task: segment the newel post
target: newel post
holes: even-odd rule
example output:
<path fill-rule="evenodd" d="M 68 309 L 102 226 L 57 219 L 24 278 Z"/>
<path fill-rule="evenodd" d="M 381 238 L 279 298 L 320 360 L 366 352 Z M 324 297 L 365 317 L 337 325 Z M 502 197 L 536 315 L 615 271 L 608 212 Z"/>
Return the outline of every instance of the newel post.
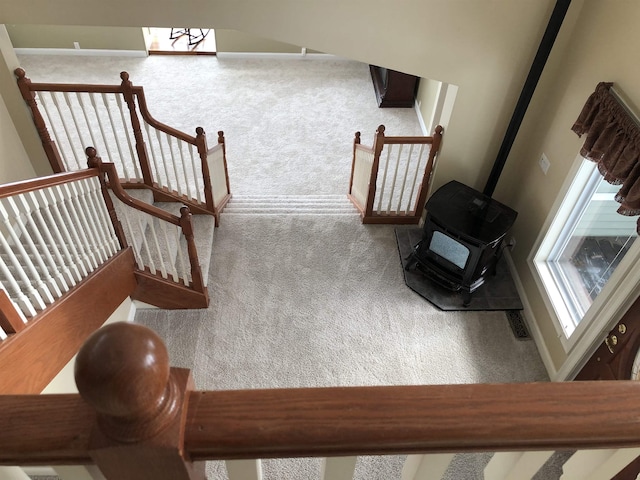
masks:
<path fill-rule="evenodd" d="M 100 173 L 98 176 L 101 186 L 101 190 L 104 201 L 121 248 L 127 248 L 128 245 L 122 224 L 118 218 L 108 187 L 105 177 L 105 173 L 102 167 L 103 163 L 100 157 L 97 156 L 97 150 L 93 147 L 88 147 L 84 150 L 87 157 L 87 162 L 88 168 L 96 168 Z"/>
<path fill-rule="evenodd" d="M 207 291 L 205 286 L 195 243 L 192 216 L 191 212 L 187 206 L 180 207 L 180 225 L 183 234 L 186 240 L 189 260 L 190 264 L 192 280 L 192 287 L 196 292 L 206 293 Z"/>
<path fill-rule="evenodd" d="M 76 383 L 81 396 L 96 412 L 96 423 L 91 434 L 89 448 L 91 457 L 107 480 L 205 480 L 204 462 L 192 463 L 186 456 L 183 448 L 187 397 L 194 387 L 190 372 L 185 369 L 170 368 L 167 350 L 162 341 L 155 332 L 143 326 L 121 322 L 105 326 L 93 334 L 78 352 L 75 368 Z"/>
<path fill-rule="evenodd" d="M 227 165 L 226 152 L 226 146 L 225 139 L 223 131 L 218 131 L 218 144 L 222 144 L 223 156 L 223 162 L 225 174 L 225 180 L 228 194 L 231 193 L 230 184 Z"/>
<path fill-rule="evenodd" d="M 206 140 L 206 135 L 202 127 L 196 127 L 196 145 L 201 161 L 201 169 L 203 178 L 204 192 L 207 210 L 214 212 L 214 200 L 208 161 L 207 159 L 208 155 L 208 148 Z"/>
<path fill-rule="evenodd" d="M 142 174 L 144 183 L 149 186 L 154 186 L 153 176 L 146 148 L 139 118 L 138 118 L 135 99 L 135 95 L 132 82 L 130 81 L 128 72 L 124 71 L 120 73 L 122 94 L 128 107 L 135 140 L 135 145 Z"/>
<path fill-rule="evenodd" d="M 41 140 L 42 145 L 54 173 L 58 173 L 65 172 L 66 170 L 57 146 L 51 138 L 47 128 L 45 120 L 40 112 L 35 98 L 35 94 L 31 89 L 31 80 L 26 75 L 25 69 L 18 68 L 13 71 L 17 79 L 17 84 L 25 103 L 29 106 L 37 132 Z"/>
<path fill-rule="evenodd" d="M 417 198 L 415 208 L 415 216 L 420 219 L 421 217 L 425 206 L 431 183 L 436 158 L 440 148 L 444 129 L 440 124 L 435 129 L 432 140 L 429 156 L 426 164 L 422 182 L 419 187 L 417 194 Z"/>

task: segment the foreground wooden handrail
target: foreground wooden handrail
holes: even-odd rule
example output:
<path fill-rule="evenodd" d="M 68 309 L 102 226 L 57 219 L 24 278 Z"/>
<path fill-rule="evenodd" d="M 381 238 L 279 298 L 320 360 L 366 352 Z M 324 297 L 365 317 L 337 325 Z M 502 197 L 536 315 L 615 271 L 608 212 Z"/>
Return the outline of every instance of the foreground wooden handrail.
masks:
<path fill-rule="evenodd" d="M 640 383 L 633 381 L 599 381 L 589 382 L 322 388 L 228 391 L 194 391 L 188 396 L 184 448 L 192 460 L 416 453 L 620 448 L 640 446 Z M 93 411 L 76 395 L 41 396 L 0 396 L 0 465 L 25 465 L 77 463 L 91 463 L 88 447 L 88 432 L 94 419 Z"/>
<path fill-rule="evenodd" d="M 604 381 L 588 382 L 317 388 L 226 391 L 194 391 L 186 369 L 169 369 L 166 349 L 155 332 L 139 325 L 116 322 L 94 333 L 80 350 L 75 371 L 80 395 L 0 395 L 0 465 L 98 464 L 109 480 L 117 478 L 192 479 L 204 477 L 192 475 L 199 460 L 416 453 L 620 448 L 640 446 L 640 383 L 635 381 Z M 176 469 L 173 473 L 136 477 L 130 472 L 145 472 L 150 458 Z"/>

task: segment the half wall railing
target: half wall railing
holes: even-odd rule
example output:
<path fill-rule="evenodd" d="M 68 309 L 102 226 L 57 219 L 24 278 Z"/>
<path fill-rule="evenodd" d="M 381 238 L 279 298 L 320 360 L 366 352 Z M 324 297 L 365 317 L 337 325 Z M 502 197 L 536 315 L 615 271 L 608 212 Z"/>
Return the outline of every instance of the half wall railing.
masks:
<path fill-rule="evenodd" d="M 113 164 L 125 188 L 146 187 L 154 190 L 155 200 L 178 201 L 186 204 L 196 213 L 213 213 L 219 223 L 219 216 L 230 196 L 230 189 L 226 161 L 225 141 L 223 131 L 218 132 L 217 146 L 208 148 L 204 130 L 200 127 L 196 128 L 196 136 L 186 134 L 154 119 L 148 110 L 143 87 L 133 85 L 127 72 L 121 72 L 121 85 L 106 85 L 35 83 L 30 80 L 23 69 L 17 68 L 15 72 L 19 89 L 30 110 L 44 149 L 54 172 L 72 171 L 85 168 L 84 148 L 91 144 Z"/>
<path fill-rule="evenodd" d="M 428 193 L 433 171 L 440 146 L 443 130 L 441 126 L 437 126 L 432 137 L 386 137 L 384 124 L 377 128 L 372 148 L 362 145 L 360 131 L 355 134 L 349 196 L 352 202 L 360 211 L 363 223 L 416 224 L 420 221 Z"/>
<path fill-rule="evenodd" d="M 78 353 L 75 372 L 79 395 L 0 396 L 0 465 L 97 465 L 107 480 L 184 480 L 205 479 L 204 460 L 225 460 L 229 480 L 257 480 L 261 478 L 260 458 L 322 457 L 321 480 L 351 480 L 360 455 L 407 455 L 401 480 L 441 480 L 457 452 L 496 452 L 484 470 L 485 480 L 531 479 L 557 450 L 572 453 L 562 465 L 562 480 L 609 479 L 637 456 L 640 445 L 640 383 L 633 381 L 605 381 L 589 382 L 316 388 L 228 391 L 195 391 L 189 370 L 170 368 L 167 351 L 157 334 L 144 326 L 122 323 L 108 325 L 92 335 Z"/>

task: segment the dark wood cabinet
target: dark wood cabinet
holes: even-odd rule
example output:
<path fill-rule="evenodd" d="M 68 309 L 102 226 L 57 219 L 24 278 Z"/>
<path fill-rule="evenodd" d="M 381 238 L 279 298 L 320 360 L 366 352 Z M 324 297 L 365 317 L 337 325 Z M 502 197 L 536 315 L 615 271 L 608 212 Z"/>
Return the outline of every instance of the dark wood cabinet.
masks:
<path fill-rule="evenodd" d="M 396 107 L 409 108 L 414 106 L 414 101 L 419 79 L 419 77 L 372 65 L 370 65 L 370 71 L 379 108 Z"/>

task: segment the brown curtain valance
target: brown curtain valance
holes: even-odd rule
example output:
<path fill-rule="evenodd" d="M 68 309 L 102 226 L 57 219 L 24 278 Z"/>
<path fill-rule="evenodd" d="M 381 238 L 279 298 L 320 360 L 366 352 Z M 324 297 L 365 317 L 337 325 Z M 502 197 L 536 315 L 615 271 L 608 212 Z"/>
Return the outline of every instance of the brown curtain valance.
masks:
<path fill-rule="evenodd" d="M 614 83 L 601 82 L 597 86 L 595 91 L 589 97 L 572 129 L 579 136 L 587 134 L 586 139 L 580 152 L 582 156 L 597 163 L 599 170 L 607 182 L 622 186 L 615 199 L 621 204 L 617 213 L 630 216 L 640 215 L 640 129 L 635 121 L 609 90 Z M 638 229 L 640 234 L 640 220 Z"/>

